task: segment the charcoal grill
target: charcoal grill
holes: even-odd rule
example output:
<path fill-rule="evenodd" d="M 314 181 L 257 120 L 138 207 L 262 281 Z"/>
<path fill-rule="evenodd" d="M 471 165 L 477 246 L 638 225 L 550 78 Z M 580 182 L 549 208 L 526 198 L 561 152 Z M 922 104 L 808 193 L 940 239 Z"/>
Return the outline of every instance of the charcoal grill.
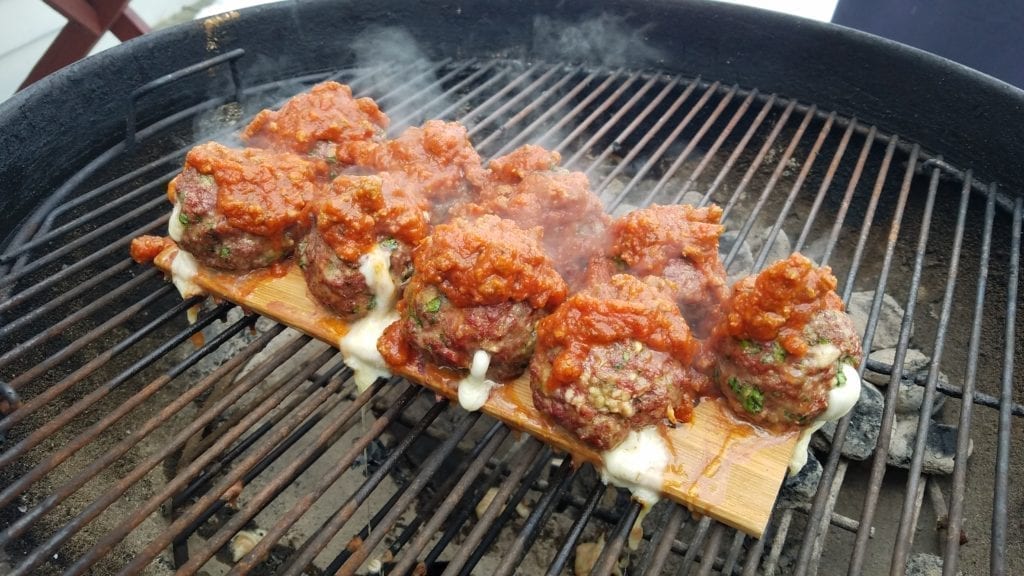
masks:
<path fill-rule="evenodd" d="M 0 568 L 13 574 L 200 573 L 561 573 L 571 569 L 576 548 L 602 538 L 593 574 L 610 574 L 618 561 L 646 574 L 900 573 L 922 552 L 943 558 L 943 574 L 1024 573 L 1021 527 L 1023 503 L 1019 446 L 1021 351 L 1016 339 L 1024 174 L 1015 127 L 1024 125 L 1024 95 L 998 82 L 911 49 L 839 28 L 728 6 L 687 3 L 608 3 L 602 13 L 580 3 L 407 4 L 383 1 L 357 8 L 324 1 L 268 6 L 153 33 L 43 80 L 0 107 L 0 183 L 5 240 L 0 261 L 0 543 Z M 730 273 L 761 268 L 786 245 L 834 267 L 843 300 L 873 290 L 863 341 L 871 347 L 888 293 L 904 308 L 894 362 L 868 361 L 864 367 L 889 376 L 876 451 L 864 462 L 842 456 L 850 418 L 839 421 L 832 447 L 817 451 L 824 469 L 814 495 L 777 504 L 768 534 L 759 541 L 667 502 L 654 507 L 636 551 L 627 544 L 639 507 L 597 482 L 593 472 L 479 414 L 465 414 L 404 381 L 380 381 L 357 397 L 336 351 L 223 303 L 207 303 L 191 325 L 185 315 L 199 300 L 182 301 L 157 272 L 128 261 L 127 242 L 137 234 L 162 232 L 169 214 L 163 191 L 191 145 L 207 139 L 228 140 L 259 109 L 331 77 L 378 101 L 399 128 L 436 116 L 463 121 L 485 158 L 533 141 L 561 151 L 568 167 L 585 171 L 611 212 L 656 202 L 720 203 L 731 238 L 722 248 Z M 923 474 L 923 433 L 907 470 L 886 466 L 900 381 L 921 387 L 920 423 L 945 396 L 940 420 L 959 426 L 953 475 Z M 226 550 L 258 528 L 267 534 L 236 564 Z M 364 33 L 389 39 L 376 45 L 386 64 L 359 59 Z M 911 345 L 933 358 L 927 369 L 904 373 L 904 359 Z M 415 39 L 422 53 L 394 49 L 402 35 Z"/>

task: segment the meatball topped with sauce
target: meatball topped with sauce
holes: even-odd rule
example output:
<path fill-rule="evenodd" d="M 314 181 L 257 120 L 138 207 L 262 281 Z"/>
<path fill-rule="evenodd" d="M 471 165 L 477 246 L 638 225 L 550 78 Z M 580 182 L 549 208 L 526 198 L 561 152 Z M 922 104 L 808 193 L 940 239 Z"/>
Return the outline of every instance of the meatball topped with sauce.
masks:
<path fill-rule="evenodd" d="M 245 271 L 267 266 L 290 255 L 295 245 L 308 229 L 305 213 L 307 203 L 317 192 L 327 174 L 327 166 L 323 161 L 305 158 L 291 153 L 279 153 L 256 149 L 231 149 L 213 142 L 194 147 L 187 155 L 184 169 L 168 185 L 168 196 L 175 205 L 169 226 L 171 237 L 200 262 L 214 268 L 237 271 Z"/>
<path fill-rule="evenodd" d="M 494 380 L 505 380 L 518 376 L 526 367 L 533 353 L 536 323 L 564 300 L 568 288 L 540 247 L 541 229 L 522 230 L 513 222 L 492 216 L 485 216 L 472 221 L 459 218 L 437 227 L 413 252 L 414 274 L 399 305 L 400 320 L 389 327 L 378 347 L 389 364 L 406 364 L 413 350 L 438 366 L 468 370 L 477 351 L 485 352 L 491 357 L 486 376 Z"/>
<path fill-rule="evenodd" d="M 366 169 L 390 172 L 396 176 L 404 176 L 417 193 L 427 200 L 431 208 L 432 223 L 437 224 L 447 220 L 450 207 L 469 198 L 473 189 L 472 182 L 478 181 L 482 170 L 481 159 L 470 141 L 465 127 L 459 123 L 431 120 L 419 127 L 411 127 L 402 132 L 397 138 L 375 145 L 363 147 L 352 162 Z"/>
<path fill-rule="evenodd" d="M 243 131 L 242 138 L 247 145 L 319 157 L 329 162 L 344 165 L 353 164 L 361 149 L 368 143 L 381 141 L 390 121 L 371 98 L 353 98 L 351 87 L 332 81 L 327 81 L 291 98 L 278 111 L 263 109 Z"/>
<path fill-rule="evenodd" d="M 706 337 L 719 318 L 719 306 L 727 293 L 725 269 L 719 258 L 718 247 L 719 237 L 724 229 L 720 223 L 722 209 L 715 205 L 698 208 L 688 205 L 654 205 L 622 215 L 612 225 L 614 239 L 611 250 L 613 257 L 620 259 L 631 273 L 640 276 L 656 274 L 675 283 L 674 297 L 689 325 L 699 337 Z"/>
<path fill-rule="evenodd" d="M 838 295 L 834 292 L 837 282 L 828 267 L 817 268 L 809 259 L 797 253 L 766 268 L 761 273 L 738 281 L 723 306 L 723 319 L 714 329 L 711 345 L 718 358 L 716 377 L 719 388 L 737 415 L 774 430 L 805 426 L 827 409 L 830 389 L 845 384 L 842 364 L 859 365 L 862 355 L 860 338 Z"/>
<path fill-rule="evenodd" d="M 692 336 L 686 322 L 669 296 L 671 288 L 662 278 L 648 277 L 642 280 L 627 274 L 615 274 L 606 282 L 593 284 L 572 296 L 553 313 L 537 324 L 538 344 L 530 369 L 533 403 L 539 410 L 595 448 L 609 450 L 621 442 L 630 431 L 666 420 L 670 423 L 690 420 L 695 400 L 710 388 L 707 378 L 691 366 L 701 346 Z"/>
<path fill-rule="evenodd" d="M 610 217 L 604 212 L 600 199 L 591 191 L 587 177 L 582 172 L 572 172 L 558 167 L 560 154 L 534 145 L 525 145 L 504 156 L 492 160 L 475 199 L 453 209 L 455 214 L 471 217 L 492 214 L 515 221 L 524 228 L 539 226 L 545 230 L 543 246 L 553 260 L 558 271 L 573 285 L 577 285 L 589 260 L 604 250 Z"/>
<path fill-rule="evenodd" d="M 334 179 L 325 194 L 313 203 L 311 232 L 299 243 L 298 262 L 303 271 L 309 291 L 317 301 L 346 320 L 358 319 L 378 305 L 375 290 L 368 284 L 367 276 L 372 277 L 372 271 L 367 271 L 367 261 L 375 251 L 379 259 L 388 263 L 388 273 L 394 286 L 400 290 L 412 274 L 411 252 L 428 232 L 425 202 L 390 174 L 383 173 L 376 176 L 340 176 Z"/>

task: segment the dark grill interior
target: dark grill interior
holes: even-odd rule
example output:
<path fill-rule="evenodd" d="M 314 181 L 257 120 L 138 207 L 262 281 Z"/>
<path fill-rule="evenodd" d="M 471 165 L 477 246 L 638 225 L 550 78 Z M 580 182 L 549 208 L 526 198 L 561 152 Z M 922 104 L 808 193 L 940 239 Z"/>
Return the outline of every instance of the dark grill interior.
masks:
<path fill-rule="evenodd" d="M 812 574 L 845 571 L 879 573 L 919 552 L 932 552 L 966 573 L 1024 572 L 1020 527 L 1024 496 L 1009 480 L 1022 474 L 1021 458 L 1010 458 L 1022 413 L 1020 347 L 1015 344 L 1023 202 L 987 180 L 880 129 L 785 97 L 716 82 L 644 72 L 501 60 L 470 60 L 346 70 L 259 86 L 242 86 L 227 64 L 245 55 L 239 51 L 182 73 L 207 74 L 222 91 L 202 104 L 130 127 L 127 141 L 116 144 L 51 195 L 0 257 L 0 369 L 6 414 L 0 421 L 0 537 L 11 574 L 140 572 L 329 574 L 377 571 L 431 573 L 571 573 L 577 545 L 605 538 L 593 574 L 609 574 L 620 560 L 630 573 Z M 878 448 L 866 462 L 840 457 L 841 440 L 817 454 L 825 470 L 815 496 L 778 504 L 767 537 L 758 541 L 665 501 L 651 510 L 637 551 L 625 542 L 640 508 L 598 481 L 595 473 L 479 414 L 467 414 L 403 381 L 380 382 L 358 398 L 335 350 L 228 305 L 206 302 L 195 325 L 185 321 L 188 307 L 158 273 L 126 258 L 131 237 L 165 230 L 169 212 L 164 190 L 191 145 L 211 138 L 228 142 L 255 112 L 330 76 L 352 85 L 357 96 L 373 96 L 392 119 L 394 130 L 435 117 L 462 121 L 485 158 L 528 142 L 560 150 L 567 168 L 585 171 L 612 213 L 655 202 L 719 203 L 732 236 L 721 251 L 731 275 L 758 269 L 794 249 L 834 268 L 845 301 L 859 291 L 874 291 L 864 343 L 870 348 L 886 292 L 905 310 L 894 365 L 870 360 L 863 367 L 924 388 L 919 414 L 927 415 L 941 396 L 949 397 L 937 419 L 961 427 L 953 475 L 922 474 L 922 449 L 906 470 L 886 466 L 889 431 L 895 425 L 897 385 L 888 385 Z M 228 542 L 242 529 L 267 531 L 249 555 L 233 565 Z M 904 375 L 899 367 L 909 346 L 934 358 L 929 368 Z M 138 89 L 140 99 L 177 79 Z M 491 487 L 492 505 L 473 510 Z M 839 422 L 837 437 L 844 437 L 850 418 Z"/>

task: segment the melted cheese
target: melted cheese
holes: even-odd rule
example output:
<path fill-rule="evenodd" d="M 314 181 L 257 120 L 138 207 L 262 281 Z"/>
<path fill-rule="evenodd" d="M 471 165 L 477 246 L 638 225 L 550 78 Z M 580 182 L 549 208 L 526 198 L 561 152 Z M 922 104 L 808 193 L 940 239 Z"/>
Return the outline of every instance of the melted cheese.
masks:
<path fill-rule="evenodd" d="M 183 299 L 205 294 L 203 290 L 194 280 L 198 272 L 198 263 L 195 259 L 192 254 L 184 250 L 179 249 L 172 262 L 170 271 L 172 283 L 177 288 Z"/>
<path fill-rule="evenodd" d="M 458 399 L 462 408 L 468 411 L 477 411 L 484 405 L 488 398 L 491 389 L 498 384 L 486 378 L 486 373 L 490 363 L 490 354 L 483 350 L 479 350 L 474 353 L 469 375 L 461 380 L 458 385 Z"/>
<path fill-rule="evenodd" d="M 176 242 L 180 242 L 184 231 L 183 225 L 180 220 L 181 212 L 181 206 L 180 202 L 175 202 L 172 211 L 168 225 L 168 236 Z"/>
<path fill-rule="evenodd" d="M 649 426 L 637 431 L 630 431 L 627 437 L 618 446 L 602 453 L 603 467 L 601 481 L 630 490 L 635 498 L 646 507 L 653 506 L 659 499 L 664 473 L 670 458 L 668 446 L 655 426 Z"/>
<path fill-rule="evenodd" d="M 843 385 L 834 386 L 829 392 L 827 409 L 812 422 L 810 426 L 802 430 L 792 457 L 789 464 L 789 472 L 791 476 L 798 474 L 807 461 L 807 452 L 810 440 L 813 434 L 821 428 L 826 422 L 839 419 L 846 415 L 856 404 L 860 397 L 861 381 L 856 368 L 845 362 L 840 366 L 846 381 Z"/>
<path fill-rule="evenodd" d="M 396 288 L 389 272 L 390 264 L 390 253 L 376 244 L 373 249 L 361 258 L 359 269 L 375 298 L 375 306 L 368 315 L 352 324 L 349 330 L 338 344 L 346 364 L 353 370 L 357 389 L 361 392 L 368 388 L 377 378 L 392 376 L 386 363 L 377 349 L 377 342 L 386 327 L 398 319 L 398 315 L 394 308 Z"/>

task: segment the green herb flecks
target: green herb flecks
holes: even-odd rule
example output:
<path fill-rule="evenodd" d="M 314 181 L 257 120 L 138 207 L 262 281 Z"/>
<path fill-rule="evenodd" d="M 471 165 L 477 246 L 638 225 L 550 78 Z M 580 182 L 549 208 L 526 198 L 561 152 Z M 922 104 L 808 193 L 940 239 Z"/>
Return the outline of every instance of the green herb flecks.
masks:
<path fill-rule="evenodd" d="M 752 340 L 746 339 L 740 339 L 739 342 L 740 347 L 743 352 L 748 354 L 752 354 L 756 353 L 760 351 L 760 346 Z"/>
<path fill-rule="evenodd" d="M 367 311 L 371 311 L 375 309 L 377 306 L 377 302 L 376 295 L 372 295 L 367 305 Z"/>
<path fill-rule="evenodd" d="M 399 243 L 396 239 L 392 238 L 385 238 L 378 243 L 384 249 L 390 251 L 394 251 L 399 247 Z"/>
<path fill-rule="evenodd" d="M 772 346 L 772 357 L 776 363 L 781 363 L 785 361 L 787 354 L 785 350 L 782 346 L 778 341 L 773 341 Z"/>
<path fill-rule="evenodd" d="M 231 254 L 230 248 L 225 245 L 221 245 L 218 250 L 218 256 L 222 259 L 228 259 Z"/>
<path fill-rule="evenodd" d="M 835 387 L 841 387 L 845 385 L 847 380 L 846 376 L 842 368 L 842 363 L 839 363 L 837 372 L 836 377 L 836 383 Z"/>
<path fill-rule="evenodd" d="M 764 407 L 764 400 L 763 393 L 754 386 L 743 383 L 736 377 L 730 377 L 728 383 L 730 387 L 739 400 L 744 409 L 749 413 L 754 414 L 760 413 Z"/>
<path fill-rule="evenodd" d="M 436 297 L 429 301 L 428 301 L 424 307 L 424 310 L 429 313 L 437 313 L 441 306 L 441 297 Z"/>
<path fill-rule="evenodd" d="M 189 225 L 190 221 L 188 215 L 183 212 L 179 213 L 178 218 L 179 222 L 183 225 Z"/>
<path fill-rule="evenodd" d="M 200 174 L 199 177 L 202 184 L 206 186 L 214 186 L 216 182 L 214 176 L 205 174 Z"/>

